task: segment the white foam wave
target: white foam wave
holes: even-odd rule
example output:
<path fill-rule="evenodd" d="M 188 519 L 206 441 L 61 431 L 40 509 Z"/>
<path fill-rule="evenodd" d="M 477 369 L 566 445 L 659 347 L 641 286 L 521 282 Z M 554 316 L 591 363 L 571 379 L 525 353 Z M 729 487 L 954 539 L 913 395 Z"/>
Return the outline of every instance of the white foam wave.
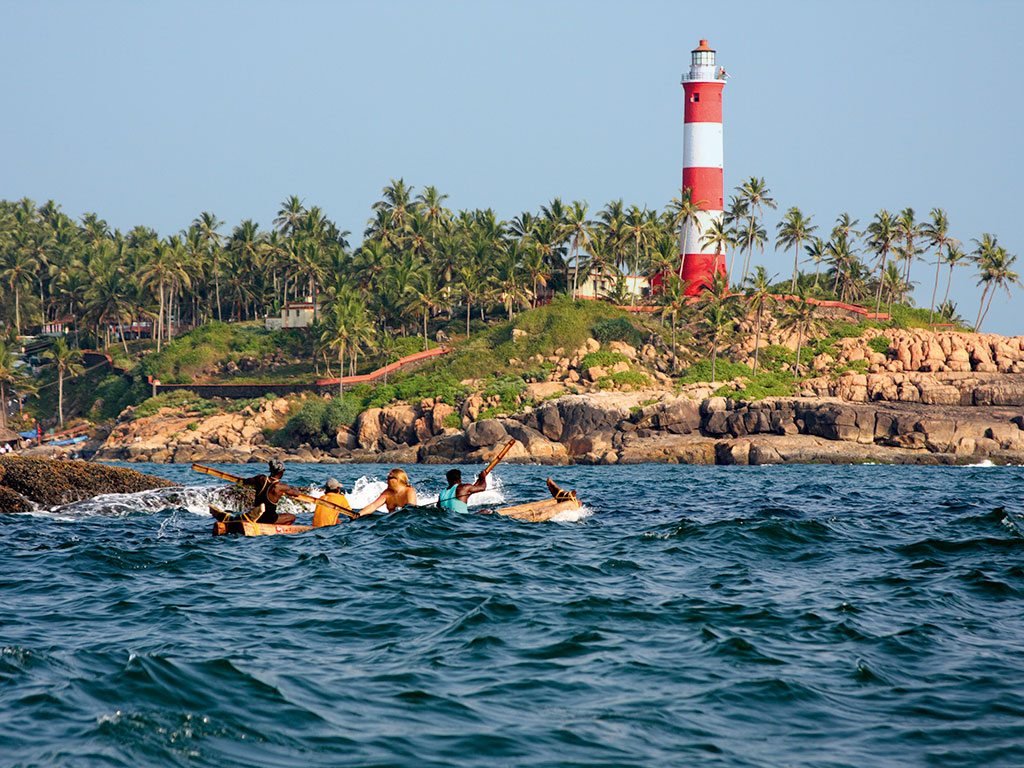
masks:
<path fill-rule="evenodd" d="M 364 507 L 380 495 L 386 487 L 386 481 L 375 476 L 362 476 L 353 483 L 352 490 L 346 494 L 352 507 L 356 509 Z M 478 506 L 491 507 L 505 503 L 506 499 L 501 479 L 492 474 L 486 478 L 487 487 L 485 491 L 471 495 L 469 502 L 469 507 Z M 428 505 L 435 504 L 438 499 L 438 493 L 423 493 L 417 492 L 419 505 Z"/>
<path fill-rule="evenodd" d="M 578 508 L 561 512 L 549 519 L 550 522 L 558 522 L 571 523 L 580 522 L 592 516 L 593 512 L 590 508 L 585 506 Z"/>
<path fill-rule="evenodd" d="M 970 467 L 978 467 L 985 468 L 994 467 L 998 466 L 988 459 L 986 459 L 974 464 L 968 464 L 963 466 Z"/>

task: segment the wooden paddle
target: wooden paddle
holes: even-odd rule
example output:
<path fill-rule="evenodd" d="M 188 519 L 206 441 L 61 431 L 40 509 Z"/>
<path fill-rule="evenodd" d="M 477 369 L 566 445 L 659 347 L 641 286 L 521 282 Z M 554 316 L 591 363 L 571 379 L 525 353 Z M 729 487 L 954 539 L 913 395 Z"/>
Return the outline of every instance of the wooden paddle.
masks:
<path fill-rule="evenodd" d="M 355 512 L 333 502 L 307 494 L 283 483 L 278 483 L 283 494 L 302 502 L 313 504 L 319 504 L 345 515 L 352 519 L 358 517 Z M 191 467 L 193 471 L 207 474 L 237 484 L 243 484 L 244 478 L 203 465 L 193 463 Z"/>
<path fill-rule="evenodd" d="M 486 477 L 507 454 L 516 442 L 517 441 L 513 438 L 504 446 L 500 452 L 496 455 L 482 472 L 481 471 L 480 477 Z"/>

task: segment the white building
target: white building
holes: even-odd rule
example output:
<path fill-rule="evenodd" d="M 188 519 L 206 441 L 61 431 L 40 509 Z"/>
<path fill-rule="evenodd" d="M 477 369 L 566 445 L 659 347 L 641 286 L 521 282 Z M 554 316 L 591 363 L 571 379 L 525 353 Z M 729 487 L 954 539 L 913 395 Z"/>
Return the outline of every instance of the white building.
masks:
<path fill-rule="evenodd" d="M 282 309 L 279 317 L 268 316 L 265 321 L 266 330 L 297 329 L 305 328 L 312 324 L 315 317 L 315 306 L 310 296 L 300 302 L 287 302 Z"/>

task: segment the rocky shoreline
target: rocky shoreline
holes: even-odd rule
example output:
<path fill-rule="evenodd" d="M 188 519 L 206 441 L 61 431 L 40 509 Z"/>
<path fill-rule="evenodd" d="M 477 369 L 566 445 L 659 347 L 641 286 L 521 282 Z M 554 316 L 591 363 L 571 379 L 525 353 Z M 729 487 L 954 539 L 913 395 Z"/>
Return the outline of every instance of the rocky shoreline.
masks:
<path fill-rule="evenodd" d="M 166 462 L 262 462 L 274 457 L 297 462 L 352 463 L 477 463 L 488 460 L 510 437 L 518 440 L 507 461 L 544 464 L 626 464 L 649 462 L 704 464 L 840 463 L 880 462 L 922 464 L 974 463 L 983 460 L 1015 464 L 1024 463 L 1024 338 L 944 332 L 869 329 L 862 337 L 840 339 L 836 355 L 819 354 L 812 361 L 813 369 L 833 372 L 803 381 L 798 395 L 752 401 L 711 396 L 717 387 L 704 383 L 673 387 L 671 379 L 648 368 L 652 387 L 633 391 L 604 391 L 598 385 L 604 370 L 584 369 L 580 361 L 601 346 L 591 338 L 581 349 L 555 356 L 551 380 L 530 384 L 518 412 L 498 418 L 480 418 L 501 403 L 473 393 L 456 407 L 431 399 L 364 410 L 352 426 L 339 430 L 329 451 L 306 446 L 289 450 L 269 446 L 266 436 L 286 420 L 292 404 L 280 398 L 202 419 L 169 411 L 139 419 L 126 412 L 95 452 L 98 460 Z M 624 359 L 639 366 L 645 352 L 615 341 L 609 346 Z"/>

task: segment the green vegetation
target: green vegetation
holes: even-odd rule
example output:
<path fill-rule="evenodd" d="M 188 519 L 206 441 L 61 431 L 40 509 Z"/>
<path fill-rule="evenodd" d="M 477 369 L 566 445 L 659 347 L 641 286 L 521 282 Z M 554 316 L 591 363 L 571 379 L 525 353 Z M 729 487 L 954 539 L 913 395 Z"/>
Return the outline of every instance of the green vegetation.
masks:
<path fill-rule="evenodd" d="M 271 443 L 276 446 L 293 448 L 307 443 L 311 448 L 329 449 L 336 446 L 336 435 L 341 428 L 352 424 L 362 408 L 357 398 L 347 397 L 326 399 L 316 397 L 306 399 L 301 406 L 289 419 L 283 428 L 272 435 Z"/>
<path fill-rule="evenodd" d="M 612 317 L 594 322 L 592 328 L 593 337 L 604 344 L 611 341 L 621 341 L 629 344 L 634 347 L 639 348 L 643 342 L 643 335 L 634 323 L 626 317 Z"/>
<path fill-rule="evenodd" d="M 650 377 L 641 372 L 631 370 L 629 371 L 620 371 L 598 378 L 595 384 L 602 389 L 609 389 L 615 387 L 630 387 L 636 389 L 642 389 L 650 386 Z"/>
<path fill-rule="evenodd" d="M 191 415 L 202 417 L 212 416 L 223 409 L 213 402 L 187 391 L 178 390 L 157 395 L 146 399 L 135 408 L 134 414 L 135 418 L 143 418 L 155 415 L 162 408 L 180 410 Z"/>
<path fill-rule="evenodd" d="M 580 363 L 580 369 L 585 371 L 595 367 L 609 367 L 621 362 L 629 363 L 629 359 L 623 353 L 602 350 L 585 354 Z"/>
<path fill-rule="evenodd" d="M 715 395 L 734 399 L 755 400 L 771 397 L 781 397 L 792 395 L 795 391 L 793 376 L 778 372 L 762 372 L 745 380 L 741 386 L 737 387 L 724 386 L 715 391 Z"/>
<path fill-rule="evenodd" d="M 246 357 L 260 361 L 277 354 L 310 359 L 311 351 L 308 335 L 296 330 L 267 332 L 255 324 L 229 324 L 212 321 L 168 343 L 161 352 L 145 357 L 142 363 L 142 372 L 167 383 L 191 383 L 208 375 L 214 368 L 229 362 L 236 363 Z M 307 373 L 312 373 L 312 366 L 307 366 Z"/>
<path fill-rule="evenodd" d="M 890 340 L 884 336 L 877 336 L 872 338 L 868 341 L 868 345 L 871 350 L 877 353 L 886 354 L 890 347 Z"/>

